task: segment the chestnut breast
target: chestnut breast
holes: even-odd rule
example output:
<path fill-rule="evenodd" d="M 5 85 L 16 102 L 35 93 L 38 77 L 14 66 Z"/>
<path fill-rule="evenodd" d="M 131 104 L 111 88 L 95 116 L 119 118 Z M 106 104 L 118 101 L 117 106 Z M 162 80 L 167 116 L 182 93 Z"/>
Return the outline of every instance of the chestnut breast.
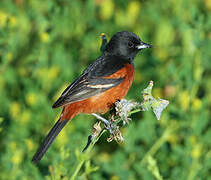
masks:
<path fill-rule="evenodd" d="M 115 73 L 109 76 L 105 77 L 106 78 L 124 78 L 123 82 L 122 82 L 118 85 L 102 93 L 95 96 L 89 98 L 80 102 L 83 107 L 80 112 L 85 113 L 98 113 L 98 112 L 102 113 L 106 113 L 113 105 L 117 100 L 120 100 L 125 97 L 132 84 L 134 77 L 134 69 L 133 65 L 129 64 L 126 64 L 124 67 Z"/>

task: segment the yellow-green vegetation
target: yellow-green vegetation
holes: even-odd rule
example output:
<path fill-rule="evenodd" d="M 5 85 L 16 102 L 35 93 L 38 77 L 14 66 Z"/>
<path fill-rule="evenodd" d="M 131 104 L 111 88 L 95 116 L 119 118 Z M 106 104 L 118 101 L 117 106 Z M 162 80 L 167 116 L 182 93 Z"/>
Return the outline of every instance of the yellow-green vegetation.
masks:
<path fill-rule="evenodd" d="M 80 170 L 76 179 L 106 180 L 163 179 L 208 179 L 211 175 L 211 145 L 210 141 L 211 133 L 210 123 L 211 119 L 211 34 L 210 30 L 211 24 L 211 0 L 205 0 L 132 1 L 92 0 L 0 0 L 0 7 L 0 162 L 0 179 L 5 180 L 10 179 L 69 179 L 74 173 L 82 158 L 89 158 Z M 152 111 L 136 113 L 132 115 L 133 122 L 121 129 L 125 142 L 120 144 L 105 141 L 110 136 L 105 132 L 92 149 L 90 157 L 81 157 L 81 152 L 86 143 L 96 119 L 89 115 L 78 115 L 62 131 L 38 166 L 32 164 L 31 159 L 41 141 L 58 118 L 60 110 L 52 110 L 51 106 L 68 84 L 74 80 L 84 69 L 84 68 L 101 54 L 100 50 L 101 40 L 100 34 L 104 32 L 109 39 L 114 33 L 123 30 L 131 31 L 139 35 L 143 41 L 154 45 L 153 49 L 144 50 L 136 57 L 135 62 L 136 73 L 133 85 L 127 96 L 131 100 L 141 102 L 141 92 L 147 85 L 150 80 L 154 81 L 153 95 L 170 101 L 170 105 L 162 114 L 160 121 L 157 121 Z"/>

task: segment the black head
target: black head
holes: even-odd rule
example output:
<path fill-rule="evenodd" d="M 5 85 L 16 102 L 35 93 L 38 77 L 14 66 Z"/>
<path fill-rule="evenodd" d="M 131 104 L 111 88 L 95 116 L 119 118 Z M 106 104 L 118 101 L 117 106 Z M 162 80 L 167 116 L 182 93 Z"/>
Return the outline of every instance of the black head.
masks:
<path fill-rule="evenodd" d="M 120 56 L 121 56 L 127 59 L 133 60 L 138 52 L 145 48 L 149 48 L 152 47 L 152 46 L 141 41 L 139 37 L 135 34 L 127 31 L 121 31 L 123 32 L 118 32 L 111 38 L 109 42 L 106 46 L 105 52 L 113 55 Z"/>

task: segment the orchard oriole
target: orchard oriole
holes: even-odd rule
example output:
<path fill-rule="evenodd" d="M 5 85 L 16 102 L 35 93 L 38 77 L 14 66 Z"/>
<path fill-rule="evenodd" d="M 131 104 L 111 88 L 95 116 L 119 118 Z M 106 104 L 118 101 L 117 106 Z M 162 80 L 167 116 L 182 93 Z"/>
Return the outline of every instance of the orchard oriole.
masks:
<path fill-rule="evenodd" d="M 141 41 L 139 37 L 135 34 L 127 31 L 123 31 L 121 32 L 117 32 L 110 40 L 105 47 L 103 54 L 95 60 L 92 64 L 88 66 L 78 78 L 71 84 L 67 87 L 58 99 L 52 106 L 54 108 L 62 107 L 63 109 L 59 119 L 54 126 L 50 131 L 44 140 L 35 154 L 32 160 L 36 165 L 41 159 L 53 141 L 66 124 L 70 120 L 75 116 L 80 113 L 89 113 L 87 114 L 96 113 L 106 113 L 114 104 L 118 100 L 124 98 L 132 84 L 134 77 L 134 59 L 138 52 L 145 48 L 150 48 L 152 46 Z"/>

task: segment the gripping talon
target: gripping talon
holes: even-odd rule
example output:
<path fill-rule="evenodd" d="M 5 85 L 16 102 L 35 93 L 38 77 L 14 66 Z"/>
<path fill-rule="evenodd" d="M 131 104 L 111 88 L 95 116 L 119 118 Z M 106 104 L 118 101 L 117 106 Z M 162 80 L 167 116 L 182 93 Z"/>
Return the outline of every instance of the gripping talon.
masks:
<path fill-rule="evenodd" d="M 94 113 L 92 113 L 93 117 L 94 115 L 95 117 L 103 122 L 105 127 L 110 133 L 111 134 L 113 134 L 115 128 L 111 121 L 107 120 L 99 115 Z"/>

